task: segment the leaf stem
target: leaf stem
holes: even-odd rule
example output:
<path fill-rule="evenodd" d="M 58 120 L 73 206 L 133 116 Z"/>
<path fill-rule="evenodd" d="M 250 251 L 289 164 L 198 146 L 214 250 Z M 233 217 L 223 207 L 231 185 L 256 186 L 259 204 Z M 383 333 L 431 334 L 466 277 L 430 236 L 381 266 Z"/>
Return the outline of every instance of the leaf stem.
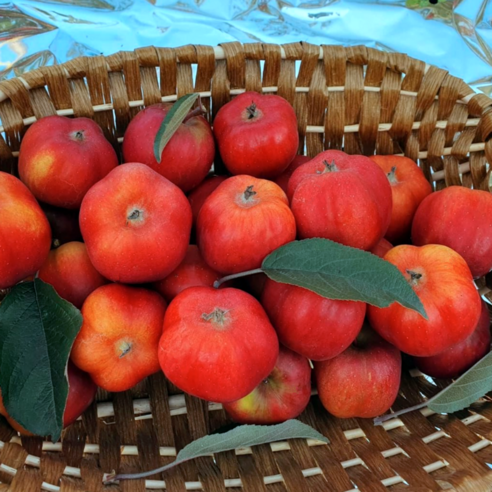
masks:
<path fill-rule="evenodd" d="M 380 425 L 384 422 L 392 419 L 404 414 L 412 412 L 428 406 L 428 405 L 431 400 L 426 401 L 421 403 L 407 408 L 402 409 L 396 412 L 384 415 L 378 417 L 373 420 L 374 425 Z"/>
<path fill-rule="evenodd" d="M 109 474 L 103 477 L 103 483 L 107 484 L 122 480 L 126 480 L 146 478 L 155 474 L 164 472 L 180 464 L 190 460 L 190 459 L 176 460 L 168 464 L 158 468 L 149 471 L 131 474 Z"/>
<path fill-rule="evenodd" d="M 250 275 L 258 274 L 263 272 L 264 271 L 260 268 L 256 269 L 229 275 L 225 276 L 218 280 L 214 282 L 213 287 L 215 288 L 219 288 L 222 283 L 238 278 L 239 278 Z"/>

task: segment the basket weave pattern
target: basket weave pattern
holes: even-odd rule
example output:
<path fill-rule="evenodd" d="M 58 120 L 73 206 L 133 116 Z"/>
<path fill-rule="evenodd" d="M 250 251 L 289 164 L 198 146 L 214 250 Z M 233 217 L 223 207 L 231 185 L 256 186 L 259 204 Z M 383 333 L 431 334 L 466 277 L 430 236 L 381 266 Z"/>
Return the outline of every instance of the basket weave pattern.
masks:
<path fill-rule="evenodd" d="M 129 121 L 143 106 L 175 99 L 190 92 L 199 92 L 212 120 L 220 107 L 234 95 L 249 90 L 279 94 L 293 104 L 297 114 L 301 151 L 313 156 L 327 148 L 342 148 L 350 154 L 404 154 L 418 162 L 437 190 L 454 184 L 488 190 L 489 170 L 487 162 L 492 162 L 492 99 L 474 92 L 462 81 L 442 70 L 401 54 L 390 54 L 359 46 L 348 48 L 297 43 L 285 45 L 227 43 L 220 47 L 188 46 L 172 49 L 150 47 L 105 57 L 78 58 L 62 65 L 42 68 L 0 83 L 0 169 L 15 174 L 20 141 L 27 127 L 40 117 L 56 114 L 91 117 L 102 127 L 107 138 L 118 150 Z M 105 487 L 101 483 L 103 472 L 130 472 L 151 469 L 172 461 L 177 451 L 190 442 L 230 423 L 220 405 L 210 404 L 183 394 L 158 373 L 127 392 L 112 395 L 99 389 L 96 401 L 80 420 L 66 430 L 61 443 L 53 444 L 40 438 L 19 438 L 2 419 L 0 423 L 0 490 L 23 492 L 43 490 L 58 492 L 116 490 L 139 492 L 146 490 L 265 491 L 386 491 L 492 490 L 492 473 L 486 463 L 492 463 L 492 400 L 485 398 L 467 410 L 446 417 L 425 410 L 413 412 L 374 428 L 371 420 L 357 419 L 338 420 L 328 415 L 315 395 L 300 419 L 318 429 L 331 440 L 328 446 L 300 439 L 223 453 L 216 456 L 199 458 L 149 480 L 138 480 Z M 446 385 L 405 371 L 395 410 L 417 404 Z M 485 278 L 480 285 L 487 292 Z"/>

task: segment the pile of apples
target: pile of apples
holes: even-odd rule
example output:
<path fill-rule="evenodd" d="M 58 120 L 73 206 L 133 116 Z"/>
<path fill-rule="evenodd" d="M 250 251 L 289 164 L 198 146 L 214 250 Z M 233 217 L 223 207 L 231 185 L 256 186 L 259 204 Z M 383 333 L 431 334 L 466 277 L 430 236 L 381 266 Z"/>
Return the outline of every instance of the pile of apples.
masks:
<path fill-rule="evenodd" d="M 34 123 L 23 137 L 19 158 L 19 178 L 0 172 L 0 288 L 6 289 L 35 275 L 53 286 L 58 294 L 81 310 L 84 322 L 71 351 L 68 375 L 70 387 L 64 423 L 72 423 L 93 400 L 97 386 L 112 392 L 127 391 L 146 377 L 161 370 L 174 385 L 193 396 L 222 404 L 233 420 L 244 423 L 274 423 L 298 416 L 310 401 L 313 383 L 325 408 L 336 417 L 375 417 L 389 410 L 399 391 L 403 353 L 413 356 L 417 368 L 434 377 L 455 378 L 490 351 L 489 315 L 473 281 L 492 269 L 492 194 L 457 186 L 434 192 L 418 165 L 406 157 L 349 155 L 339 150 L 327 150 L 312 158 L 298 155 L 298 125 L 293 107 L 279 96 L 245 92 L 219 109 L 212 129 L 199 108 L 191 110 L 162 151 L 159 163 L 153 151 L 157 133 L 172 105 L 159 103 L 140 111 L 128 125 L 122 148 L 123 164 L 97 124 L 87 118 L 46 117 Z M 399 268 L 422 302 L 429 319 L 396 303 L 384 309 L 351 300 L 332 300 L 300 287 L 271 280 L 258 270 L 267 255 L 290 241 L 321 237 L 378 255 Z M 210 173 L 217 151 L 229 175 L 217 176 Z M 227 275 L 225 282 L 215 289 L 214 284 Z"/>

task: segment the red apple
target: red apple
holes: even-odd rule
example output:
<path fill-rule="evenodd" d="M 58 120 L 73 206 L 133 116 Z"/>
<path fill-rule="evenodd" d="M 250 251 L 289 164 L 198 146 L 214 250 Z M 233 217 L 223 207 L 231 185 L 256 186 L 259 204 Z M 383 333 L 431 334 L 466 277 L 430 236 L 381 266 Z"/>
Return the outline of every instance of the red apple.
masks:
<path fill-rule="evenodd" d="M 229 102 L 220 108 L 215 118 L 213 130 L 223 162 L 230 173 L 236 175 L 249 175 L 254 177 L 271 179 L 277 176 L 287 168 L 294 158 L 298 149 L 299 140 L 296 115 L 292 106 L 282 97 L 275 95 L 263 95 L 249 91 L 237 96 Z"/>
<path fill-rule="evenodd" d="M 292 350 L 312 360 L 324 360 L 332 358 L 344 351 L 354 340 L 362 327 L 366 311 L 366 304 L 361 302 L 336 300 L 328 299 L 306 289 L 293 285 L 276 282 L 267 278 L 262 292 L 261 301 L 272 323 L 276 330 L 281 343 Z"/>
<path fill-rule="evenodd" d="M 385 234 L 390 223 L 392 204 L 392 193 L 387 177 L 378 165 L 365 156 L 344 154 L 342 151 L 328 150 L 298 168 L 291 176 L 288 187 L 291 198 L 291 208 L 296 220 L 298 237 L 302 239 L 316 237 L 325 238 L 349 246 L 370 251 Z"/>
<path fill-rule="evenodd" d="M 223 182 L 229 177 L 221 175 L 222 176 L 212 176 L 206 179 L 188 194 L 188 199 L 190 203 L 192 211 L 193 219 L 193 224 L 196 225 L 197 218 L 200 211 L 205 201 L 212 192 Z"/>
<path fill-rule="evenodd" d="M 277 360 L 279 348 L 278 339 L 265 311 L 257 300 L 245 292 L 234 288 L 216 289 L 208 287 L 190 287 L 179 294 L 171 301 L 165 315 L 162 334 L 159 344 L 158 355 L 161 368 L 168 379 L 179 388 L 189 394 L 212 402 L 223 403 L 237 400 L 247 395 L 270 374 Z"/>
<path fill-rule="evenodd" d="M 311 159 L 310 157 L 303 155 L 296 155 L 285 171 L 282 172 L 278 177 L 274 179 L 274 182 L 281 187 L 283 191 L 287 194 L 288 190 L 288 183 L 291 177 L 295 170 L 303 164 L 310 161 Z"/>
<path fill-rule="evenodd" d="M 10 288 L 18 282 L 34 274 L 45 260 L 50 250 L 51 238 L 51 233 L 48 221 L 32 193 L 20 180 L 9 174 L 0 171 L 0 289 Z"/>
<path fill-rule="evenodd" d="M 45 282 L 53 286 L 59 296 L 70 302 L 80 309 L 83 303 L 89 294 L 102 285 L 109 282 L 95 269 L 90 260 L 84 243 L 73 241 L 65 244 L 54 250 L 50 251 L 48 257 L 39 270 L 38 277 Z"/>
<path fill-rule="evenodd" d="M 466 371 L 483 357 L 490 351 L 491 338 L 490 327 L 490 317 L 486 302 L 482 301 L 482 305 L 481 314 L 476 329 L 467 339 L 440 353 L 434 356 L 428 357 L 415 357 L 415 361 L 419 370 L 430 376 L 438 378 L 456 378 Z"/>
<path fill-rule="evenodd" d="M 367 314 L 372 327 L 385 339 L 407 354 L 420 357 L 433 356 L 467 339 L 474 330 L 480 317 L 481 301 L 469 268 L 463 258 L 450 248 L 440 245 L 429 245 L 421 247 L 401 245 L 393 248 L 386 253 L 384 259 L 396 266 L 406 279 L 422 303 L 428 317 L 427 320 L 419 313 L 396 302 L 382 309 L 369 304 Z"/>
<path fill-rule="evenodd" d="M 397 348 L 388 343 L 372 331 L 364 328 L 353 345 L 336 357 L 326 361 L 314 363 L 314 371 L 319 397 L 324 407 L 333 415 L 339 418 L 373 418 L 386 412 L 394 402 L 398 394 L 401 375 L 401 355 Z"/>
<path fill-rule="evenodd" d="M 181 292 L 189 287 L 200 286 L 204 286 L 213 287 L 214 282 L 220 279 L 221 275 L 208 266 L 196 245 L 189 245 L 185 257 L 178 267 L 165 278 L 154 284 L 154 288 L 169 302 Z"/>
<path fill-rule="evenodd" d="M 469 189 L 463 186 L 451 186 L 442 190 L 432 193 L 424 199 L 416 211 L 412 226 L 412 240 L 415 245 L 421 246 L 427 244 L 440 244 L 450 247 L 464 258 L 475 278 L 482 276 L 489 272 L 492 267 L 492 194 L 487 191 Z"/>
<path fill-rule="evenodd" d="M 265 257 L 279 247 L 294 240 L 296 236 L 295 219 L 288 205 L 287 197 L 278 185 L 270 181 L 245 175 L 231 177 L 221 184 L 206 200 L 199 214 L 197 224 L 197 242 L 204 259 L 214 270 L 224 274 L 231 274 L 259 268 Z"/>
<path fill-rule="evenodd" d="M 173 271 L 184 259 L 189 242 L 192 218 L 191 208 L 185 195 L 179 188 L 144 164 L 128 163 L 119 166 L 101 181 L 92 187 L 84 199 L 80 211 L 80 226 L 90 259 L 95 268 L 105 277 L 115 282 L 132 283 L 143 283 L 161 280 Z"/>
<path fill-rule="evenodd" d="M 69 391 L 63 419 L 64 427 L 67 427 L 77 420 L 90 405 L 94 399 L 97 390 L 97 386 L 88 374 L 75 366 L 71 360 L 69 360 L 68 367 L 68 375 Z"/>
<path fill-rule="evenodd" d="M 398 244 L 409 241 L 412 221 L 416 211 L 422 200 L 432 192 L 432 188 L 420 167 L 412 160 L 404 156 L 386 155 L 369 156 L 386 174 L 391 185 L 393 204 L 390 224 L 385 236 L 390 241 Z"/>
<path fill-rule="evenodd" d="M 280 423 L 286 420 L 295 418 L 303 412 L 309 402 L 311 394 L 311 370 L 308 359 L 294 352 L 281 346 L 276 364 L 272 371 L 250 394 L 239 400 L 223 404 L 224 409 L 234 421 L 246 424 L 271 424 Z"/>
<path fill-rule="evenodd" d="M 101 128 L 90 118 L 71 118 L 54 115 L 39 119 L 28 129 L 22 140 L 19 155 L 19 175 L 38 200 L 59 207 L 74 209 L 79 208 L 83 198 L 89 189 L 119 164 L 115 150 L 105 138 Z"/>
<path fill-rule="evenodd" d="M 186 192 L 192 189 L 204 180 L 210 170 L 215 154 L 215 145 L 211 128 L 209 124 L 203 116 L 188 116 L 178 128 L 165 147 L 161 155 L 160 164 L 156 160 L 154 154 L 154 141 L 161 125 L 172 106 L 168 103 L 159 103 L 148 107 L 141 111 L 132 119 L 125 133 L 122 148 L 124 161 L 144 163 Z"/>
<path fill-rule="evenodd" d="M 389 241 L 384 238 L 383 238 L 369 251 L 373 254 L 380 257 L 380 258 L 384 258 L 385 254 L 391 249 L 394 247 Z"/>

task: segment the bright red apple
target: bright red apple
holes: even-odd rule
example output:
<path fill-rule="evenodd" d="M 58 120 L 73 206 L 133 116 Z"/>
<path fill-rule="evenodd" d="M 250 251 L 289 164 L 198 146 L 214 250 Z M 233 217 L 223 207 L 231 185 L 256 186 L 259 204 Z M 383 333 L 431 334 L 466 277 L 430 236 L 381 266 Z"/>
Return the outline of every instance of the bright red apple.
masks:
<path fill-rule="evenodd" d="M 71 118 L 54 115 L 45 117 L 35 122 L 27 131 L 22 140 L 19 155 L 19 176 L 32 192 L 37 199 L 54 206 L 72 209 L 79 208 L 83 198 L 89 189 L 119 164 L 116 152 L 107 140 L 98 124 L 88 118 Z"/>
<path fill-rule="evenodd" d="M 278 177 L 274 179 L 274 182 L 281 187 L 283 191 L 287 194 L 288 190 L 288 183 L 291 177 L 295 170 L 303 164 L 310 161 L 311 159 L 310 157 L 303 155 L 296 155 L 285 171 L 282 172 Z"/>
<path fill-rule="evenodd" d="M 303 412 L 309 402 L 311 394 L 311 370 L 308 359 L 286 348 L 281 346 L 276 364 L 272 371 L 250 394 L 239 400 L 223 404 L 224 409 L 234 421 L 246 424 L 273 424 L 282 422 L 286 420 L 295 418 Z"/>
<path fill-rule="evenodd" d="M 398 394 L 401 375 L 401 355 L 398 349 L 384 340 L 371 330 L 364 328 L 353 345 L 336 357 L 326 361 L 314 363 L 314 371 L 319 397 L 324 407 L 333 415 L 339 418 L 373 418 L 386 412 L 394 402 Z"/>
<path fill-rule="evenodd" d="M 185 195 L 179 188 L 144 164 L 136 163 L 128 163 L 119 166 L 89 190 L 83 201 L 80 211 L 80 226 L 90 259 L 95 268 L 105 277 L 115 282 L 132 283 L 143 283 L 161 280 L 173 271 L 184 259 L 189 242 L 192 219 L 191 208 Z"/>
<path fill-rule="evenodd" d="M 438 378 L 456 378 L 476 363 L 490 351 L 491 339 L 490 326 L 491 318 L 486 304 L 482 299 L 482 305 L 481 314 L 476 329 L 467 339 L 436 355 L 428 357 L 415 357 L 414 360 L 419 370 L 430 376 Z"/>
<path fill-rule="evenodd" d="M 154 141 L 161 125 L 172 106 L 168 103 L 160 103 L 150 106 L 141 111 L 132 119 L 125 133 L 122 147 L 124 162 L 142 162 L 186 192 L 192 189 L 204 180 L 210 170 L 215 154 L 215 146 L 212 131 L 208 122 L 203 116 L 190 114 L 180 125 L 163 150 L 159 164 L 154 155 Z"/>
<path fill-rule="evenodd" d="M 223 182 L 229 177 L 222 175 L 220 176 L 213 176 L 209 177 L 202 182 L 188 194 L 188 199 L 190 203 L 192 211 L 193 217 L 193 224 L 196 225 L 197 218 L 200 211 L 205 201 L 212 192 Z"/>

